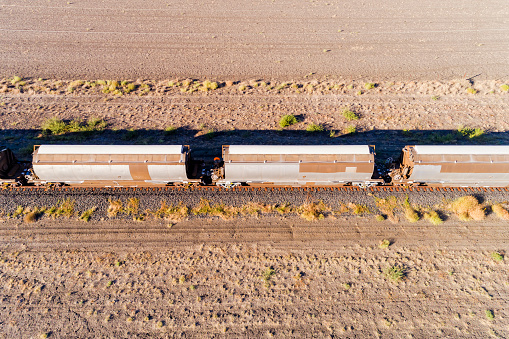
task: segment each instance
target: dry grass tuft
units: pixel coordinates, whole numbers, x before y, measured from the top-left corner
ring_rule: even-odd
[[[314,203],[314,202],[300,206],[297,210],[297,212],[300,216],[301,217],[309,221],[321,220],[325,218],[324,212],[330,210],[324,203],[320,201],[319,203]]]
[[[417,212],[411,205],[409,202],[409,200],[407,196],[403,204],[405,218],[410,222],[417,222],[420,218],[419,214]]]
[[[109,217],[114,217],[116,216],[123,211],[123,205],[121,201],[122,200],[114,200],[110,198],[108,199],[109,205],[107,211]]]
[[[181,221],[189,215],[189,208],[182,204],[175,206],[166,204],[166,201],[162,201],[161,206],[158,211],[153,212],[153,215],[158,218],[163,218],[169,221]]]
[[[474,196],[465,196],[457,199],[449,205],[449,209],[458,216],[459,219],[463,221],[476,220],[483,220],[485,217],[485,211],[482,206]]]
[[[128,215],[137,216],[139,213],[139,202],[140,202],[138,198],[129,198],[127,202],[126,211],[126,212]]]
[[[348,208],[351,209],[352,213],[356,214],[357,215],[368,213],[370,212],[367,206],[353,203],[348,203]]]
[[[376,205],[380,212],[388,217],[387,218],[387,219],[394,223],[396,223],[400,220],[398,218],[395,214],[395,210],[399,205],[399,204],[396,197],[392,196],[384,199],[382,199],[375,197],[374,196],[376,204]]]
[[[492,205],[492,210],[500,219],[505,220],[509,220],[509,211],[500,204],[496,204]]]
[[[443,221],[439,214],[435,211],[429,211],[424,214],[424,218],[434,225],[439,225],[443,223]]]
[[[23,219],[25,223],[32,223],[36,221],[38,216],[37,212],[35,211],[31,211],[25,215]]]

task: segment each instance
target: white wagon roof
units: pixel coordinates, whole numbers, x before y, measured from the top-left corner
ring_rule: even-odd
[[[414,148],[418,154],[425,155],[425,154],[432,155],[453,155],[459,154],[492,155],[509,155],[509,146],[502,146],[498,145],[494,146],[487,145],[479,146],[454,145],[444,146],[422,145],[414,146]]]
[[[368,145],[229,145],[229,154],[370,154],[370,149]]]
[[[38,149],[38,154],[181,154],[183,151],[183,145],[41,145]]]

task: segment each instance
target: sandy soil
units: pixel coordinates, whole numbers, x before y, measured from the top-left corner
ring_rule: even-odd
[[[508,236],[506,227],[491,221],[468,223],[451,223],[446,227],[384,223],[375,225],[364,218],[343,221],[312,223],[298,219],[248,219],[241,221],[204,220],[178,224],[175,228],[211,234],[210,240],[186,241],[169,235],[180,230],[166,228],[163,224],[123,222],[87,224],[87,229],[108,230],[106,241],[82,241],[83,223],[63,221],[25,225],[10,221],[0,224],[2,248],[0,255],[0,294],[2,299],[0,330],[5,337],[88,337],[92,335],[96,337],[160,337],[175,336],[198,337],[381,337],[385,338],[416,337],[509,337],[507,302],[509,289],[506,261],[497,262],[490,257],[493,251],[507,252]],[[392,281],[385,273],[388,267],[402,267],[406,276],[399,282]],[[378,248],[379,241],[384,238],[392,239],[394,243],[387,249]],[[292,240],[277,235],[289,232],[308,235]],[[18,228],[21,233],[12,238],[6,236],[6,229]],[[68,235],[68,240],[54,241],[63,232]],[[115,229],[130,232],[130,237],[115,233]],[[310,234],[327,236],[328,240],[313,238]],[[256,239],[261,236],[256,242],[237,239]]]
[[[477,76],[481,79],[496,79],[508,75],[507,53],[509,46],[508,22],[509,10],[505,0],[498,0],[476,5],[459,0],[441,1],[410,0],[390,3],[375,1],[348,2],[335,0],[294,1],[290,0],[198,1],[175,2],[118,0],[105,1],[101,0],[75,1],[55,0],[45,3],[30,3],[20,0],[4,0],[0,8],[0,76],[18,75],[22,76],[68,78],[94,78],[109,77],[166,79],[175,76],[217,77],[235,80],[253,77],[288,79],[300,79],[312,71],[321,76],[371,79],[438,80]]]

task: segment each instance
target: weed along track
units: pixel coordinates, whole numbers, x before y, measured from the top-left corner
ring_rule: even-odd
[[[239,187],[228,189],[217,187],[111,188],[82,188],[55,187],[51,188],[19,188],[2,190],[0,197],[2,220],[0,227],[0,241],[6,246],[25,245],[38,248],[71,247],[152,246],[166,246],[170,244],[205,242],[308,241],[336,241],[354,242],[359,239],[395,238],[416,244],[432,241],[454,248],[469,243],[485,231],[496,236],[483,238],[489,245],[497,240],[509,241],[509,234],[500,220],[508,217],[507,188],[450,188],[416,187],[412,188],[392,187],[373,187],[369,188],[347,187],[294,188],[290,187]]]

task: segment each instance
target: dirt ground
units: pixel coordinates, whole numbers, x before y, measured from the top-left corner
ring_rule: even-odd
[[[508,239],[507,225],[491,219],[481,222],[451,222],[444,226],[381,223],[373,224],[372,219],[356,217],[344,220],[308,222],[295,218],[250,218],[230,221],[206,220],[180,223],[169,229],[164,223],[104,222],[83,223],[66,221],[25,224],[10,220],[0,224],[2,250],[0,254],[0,294],[2,299],[0,330],[4,337],[175,337],[378,337],[385,338],[416,337],[493,337],[504,338],[509,336],[507,303],[509,288],[506,260],[498,262],[492,258],[492,251],[507,252]],[[387,268],[401,267],[405,276],[398,283],[386,275]],[[378,247],[381,239],[391,239],[393,243],[386,250]]]
[[[446,80],[475,77],[489,80],[507,76],[508,24],[509,10],[505,0],[494,0],[480,6],[460,0],[438,1],[406,0],[391,4],[372,0],[357,2],[330,0],[295,1],[291,0],[196,1],[176,2],[167,1],[99,0],[76,1],[52,0],[47,3],[31,3],[21,0],[4,0],[0,8],[0,76],[16,75],[33,77],[80,78],[139,78],[164,79],[174,77],[211,77],[234,80],[256,77],[277,78],[281,80],[300,79],[311,72],[328,77],[341,76],[358,79]]]

